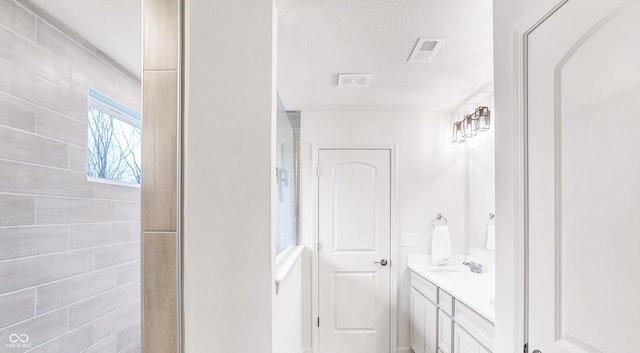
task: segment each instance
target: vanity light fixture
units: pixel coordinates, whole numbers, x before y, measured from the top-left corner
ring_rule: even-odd
[[[460,143],[465,142],[465,139],[463,135],[463,131],[462,122],[460,121],[454,123],[453,136],[452,142],[455,143]]]
[[[489,130],[490,126],[490,113],[489,108],[485,106],[482,106],[475,109],[474,117],[477,121],[477,130],[480,131],[485,131]]]
[[[460,121],[455,122],[453,126],[453,136],[452,143],[461,143],[466,141],[466,139],[476,136],[478,131],[483,132],[490,129],[491,114],[489,108],[485,106],[481,106],[476,108],[473,114],[468,114]]]
[[[477,121],[472,114],[467,114],[464,118],[462,122],[464,134],[463,132],[463,137],[468,138],[473,137],[477,135]]]

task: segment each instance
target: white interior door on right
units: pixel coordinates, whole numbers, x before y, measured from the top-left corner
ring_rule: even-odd
[[[528,35],[527,68],[528,213],[529,265],[529,317],[528,322],[529,352],[554,353],[639,353],[640,314],[640,136],[639,106],[640,102],[640,0],[568,0]]]

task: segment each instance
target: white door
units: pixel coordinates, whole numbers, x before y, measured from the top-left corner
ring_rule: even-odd
[[[638,252],[640,248],[640,131],[639,105],[640,101],[640,0],[569,0],[530,34],[528,41],[528,133],[529,351],[547,353],[639,353],[638,338],[640,331],[640,277]]]
[[[319,349],[320,353],[390,353],[390,294],[391,164],[391,150],[338,150],[320,149],[318,159],[319,165],[318,216],[319,248],[318,253]]]

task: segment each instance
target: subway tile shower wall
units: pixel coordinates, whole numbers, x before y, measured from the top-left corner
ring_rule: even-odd
[[[0,143],[0,352],[24,352],[31,349],[35,352],[141,352],[140,307],[140,188],[88,181],[86,176],[87,154],[87,93],[90,86],[136,111],[141,112],[141,91],[139,79],[124,70],[83,39],[47,21],[47,15],[26,8],[15,0],[0,0]],[[16,335],[29,335],[25,346],[20,340],[9,349]]]

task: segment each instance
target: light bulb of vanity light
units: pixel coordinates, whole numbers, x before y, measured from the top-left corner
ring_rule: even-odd
[[[462,121],[463,129],[463,135],[466,139],[467,138],[473,137],[477,135],[477,120],[475,120],[473,114],[468,114],[470,115],[466,115]]]
[[[465,137],[464,139],[463,132],[462,121],[459,121],[454,123],[453,128],[453,135],[452,142],[455,143],[461,143],[465,142]]]
[[[490,120],[491,120],[490,116],[490,112],[489,108],[485,106],[481,106],[476,109],[475,114],[475,118],[477,121],[477,130],[480,131],[486,131],[490,129]]]

